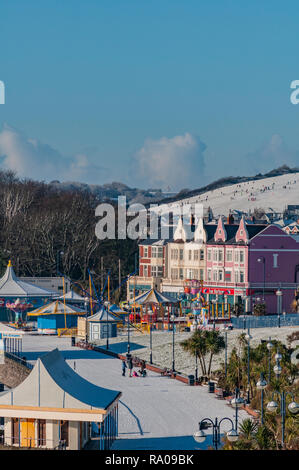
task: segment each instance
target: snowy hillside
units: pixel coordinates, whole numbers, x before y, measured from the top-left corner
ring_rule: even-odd
[[[162,213],[170,208],[174,208],[183,204],[202,203],[205,209],[211,206],[214,216],[224,215],[228,215],[229,210],[252,211],[256,208],[262,208],[267,212],[275,211],[282,212],[290,204],[299,204],[299,171],[298,173],[286,174],[278,176],[240,183],[220,188],[210,191],[166,205],[162,204],[159,207]]]

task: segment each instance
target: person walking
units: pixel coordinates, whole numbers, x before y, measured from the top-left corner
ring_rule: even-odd
[[[125,376],[126,372],[126,368],[127,368],[125,360],[122,360],[122,376]]]
[[[133,364],[132,357],[131,355],[127,355],[127,361],[129,372],[129,377],[132,377]]]

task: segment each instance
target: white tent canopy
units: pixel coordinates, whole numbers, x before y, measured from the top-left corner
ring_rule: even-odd
[[[83,413],[90,409],[89,414],[94,410],[94,413],[107,410],[112,403],[119,398],[121,392],[104,388],[97,386],[78,375],[65,361],[57,347],[37,360],[32,371],[24,381],[15,388],[0,395],[0,415],[6,407],[10,407],[10,412],[16,406],[16,413],[20,415],[20,407],[28,410],[27,406],[52,411],[69,412],[79,410]],[[80,417],[76,412],[76,419]]]
[[[4,275],[0,280],[0,297],[53,297],[55,294],[55,292],[41,288],[37,286],[20,280],[16,275],[12,266],[11,261],[9,261],[6,271]]]

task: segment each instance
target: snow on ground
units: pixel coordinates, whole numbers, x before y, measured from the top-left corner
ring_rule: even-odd
[[[299,186],[299,173],[293,173],[259,180],[239,183],[210,191],[203,194],[184,199],[175,203],[166,204],[162,204],[158,207],[167,211],[170,207],[182,204],[198,203],[202,203],[205,208],[211,207],[215,217],[222,215],[227,215],[230,210],[248,211],[249,209],[262,208],[266,210],[270,208],[275,211],[282,212],[288,204],[298,204]]]
[[[206,431],[209,437],[204,444],[197,444],[192,437],[194,432],[198,429],[198,422],[205,417],[214,419],[228,417],[234,420],[235,412],[224,400],[217,400],[214,395],[208,393],[207,387],[192,387],[175,380],[150,372],[146,378],[121,377],[121,361],[100,353],[71,346],[71,339],[52,336],[26,335],[23,340],[23,353],[31,364],[45,352],[58,347],[69,365],[74,368],[78,374],[97,385],[122,391],[119,409],[119,439],[113,444],[113,449],[168,450],[192,450],[206,447],[211,444],[211,430]],[[222,431],[229,431],[231,426],[228,421],[224,421]],[[239,422],[249,416],[242,410],[239,414]]]
[[[172,331],[153,331],[152,336],[153,363],[162,367],[172,367]],[[251,346],[257,346],[262,339],[267,341],[270,336],[272,340],[279,340],[286,344],[287,342],[286,337],[295,331],[299,331],[299,326],[295,327],[286,327],[260,328],[250,329],[250,333],[252,337]],[[180,342],[190,337],[191,333],[175,333],[175,369],[185,374],[195,374],[195,359],[182,349]],[[130,335],[131,350],[132,354],[149,362],[150,352],[150,339],[149,334],[134,333],[131,330]],[[127,335],[124,331],[122,335],[116,338],[109,338],[110,349],[119,353],[125,353],[127,350]],[[239,329],[227,330],[228,353],[228,357],[233,347],[238,345],[238,336],[247,331]],[[212,364],[212,370],[216,370],[224,360],[225,351],[214,357]],[[102,340],[97,343],[102,347],[106,348],[106,340]]]

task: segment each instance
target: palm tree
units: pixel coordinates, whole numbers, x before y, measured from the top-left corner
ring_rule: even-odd
[[[219,331],[213,330],[209,331],[205,331],[207,350],[210,354],[208,369],[208,376],[212,375],[211,374],[211,369],[213,356],[220,353],[225,347],[225,342],[224,337],[220,335]]]
[[[180,344],[184,350],[195,356],[199,359],[203,376],[207,375],[206,369],[205,356],[207,353],[207,345],[205,335],[205,331],[201,330],[196,330],[190,338],[181,342]]]

